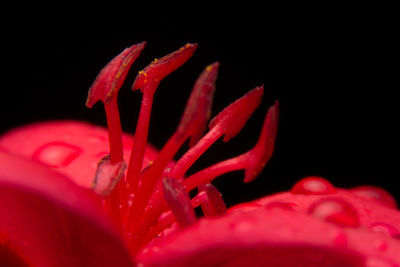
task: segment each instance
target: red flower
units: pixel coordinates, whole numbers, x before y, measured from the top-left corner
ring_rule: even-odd
[[[186,172],[199,157],[221,136],[226,142],[237,134],[260,103],[264,91],[263,86],[255,88],[223,110],[211,120],[205,133],[210,116],[211,106],[219,64],[215,63],[207,66],[195,84],[183,115],[176,131],[159,152],[146,142],[154,94],[161,80],[185,63],[197,48],[197,44],[188,44],[161,59],[156,59],[137,75],[132,90],[140,89],[143,95],[140,113],[134,137],[122,133],[117,103],[118,92],[131,65],[143,49],[146,43],[141,43],[125,49],[102,70],[89,91],[87,106],[92,107],[99,99],[104,104],[109,131],[86,123],[69,121],[38,123],[13,130],[0,137],[0,262],[7,265],[54,266],[133,266],[204,266],[209,265],[244,266],[400,266],[400,216],[393,198],[383,189],[367,186],[347,190],[336,188],[322,177],[309,177],[300,181],[289,191],[232,207],[227,210],[220,193],[211,183],[215,178],[232,171],[244,170],[244,182],[250,182],[256,178],[272,155],[277,131],[278,117],[278,101],[268,110],[259,138],[252,150],[218,163],[187,177]],[[174,161],[175,154],[188,139],[190,148],[180,159]],[[204,217],[197,218],[194,207],[201,207]],[[191,200],[188,193],[197,188],[197,194]]]

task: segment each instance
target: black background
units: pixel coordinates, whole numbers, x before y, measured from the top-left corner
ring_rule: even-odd
[[[274,155],[261,176],[251,184],[243,184],[241,172],[221,177],[216,183],[229,205],[279,191],[288,190],[299,179],[308,175],[319,175],[327,178],[336,186],[349,187],[365,184],[372,184],[384,187],[400,199],[400,189],[397,185],[398,175],[397,162],[398,156],[397,135],[394,130],[397,123],[398,104],[395,96],[398,86],[394,82],[394,35],[391,17],[372,7],[340,8],[323,7],[314,11],[305,6],[300,10],[295,7],[275,10],[264,7],[261,11],[254,8],[234,13],[227,11],[203,11],[196,15],[188,11],[167,12],[158,14],[134,12],[132,19],[116,20],[107,17],[97,18],[86,25],[71,26],[74,19],[72,13],[60,20],[50,18],[43,22],[29,21],[3,34],[3,67],[3,79],[1,114],[2,120],[0,132],[31,122],[60,119],[75,119],[106,125],[102,107],[99,103],[91,110],[86,109],[85,104],[88,89],[103,66],[126,47],[144,40],[149,43],[134,64],[120,93],[120,108],[124,131],[134,132],[140,101],[140,93],[129,91],[136,73],[151,61],[179,48],[187,42],[197,42],[199,47],[192,59],[162,82],[155,96],[149,140],[159,148],[175,130],[194,81],[205,66],[215,61],[220,61],[220,70],[214,102],[213,115],[231,102],[256,86],[264,84],[266,89],[262,104],[241,133],[227,144],[219,142],[193,167],[198,169],[247,151],[256,142],[266,110],[277,98],[280,102],[281,113],[278,138]]]

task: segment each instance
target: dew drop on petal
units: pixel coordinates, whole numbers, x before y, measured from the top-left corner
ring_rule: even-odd
[[[302,179],[293,186],[290,192],[293,194],[314,195],[320,195],[331,194],[336,193],[336,189],[334,187],[330,182],[323,178],[321,177],[311,176]]]
[[[383,222],[376,222],[372,224],[368,227],[374,232],[380,233],[382,234],[390,237],[397,238],[397,235],[398,237],[400,233],[399,232],[395,227],[387,223]]]
[[[38,148],[32,155],[32,159],[36,161],[40,162],[50,167],[65,167],[78,157],[82,152],[81,148],[64,142],[56,141],[54,142],[48,143]]]
[[[335,224],[340,226],[349,227],[358,227],[360,224],[358,215],[356,209],[349,203],[341,199],[337,198],[332,198],[330,199],[322,199],[316,202],[310,206],[309,213],[311,215],[321,219]]]

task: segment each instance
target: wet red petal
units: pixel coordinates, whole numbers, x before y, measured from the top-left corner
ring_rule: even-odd
[[[209,125],[210,130],[217,125],[221,128],[225,135],[224,137],[224,141],[228,141],[239,133],[246,123],[249,118],[261,102],[264,90],[263,85],[252,90],[228,106],[212,119]]]
[[[198,266],[207,266],[211,264],[221,266],[258,266],[262,265],[281,266],[363,266],[363,255],[357,251],[359,243],[353,241],[358,236],[347,241],[352,248],[348,250],[337,246],[335,242],[337,235],[342,234],[335,227],[304,215],[288,211],[259,209],[259,210],[210,219],[205,219],[181,232],[168,236],[163,240],[145,248],[137,258],[138,262],[142,262],[146,266],[190,266],[194,264]],[[302,225],[292,223],[300,220],[302,221]]]
[[[135,60],[140,54],[144,47],[146,43],[142,42],[143,43],[136,44],[128,48],[127,48],[109,62],[101,71],[97,77],[95,81],[89,90],[86,106],[90,108],[98,101],[102,101],[103,103],[107,103],[113,97],[117,95],[118,91],[122,85],[130,68],[132,64]]]
[[[133,264],[128,253],[121,240],[111,228],[102,212],[101,202],[91,191],[76,185],[67,178],[33,162],[0,152],[0,208],[1,218],[0,223],[1,243],[8,247],[26,263],[33,266],[110,266],[114,264],[121,266],[132,266]]]
[[[194,225],[181,232],[177,232],[144,248],[137,258],[139,262],[155,266],[162,263],[167,266],[171,262],[175,266],[183,266],[195,263],[201,266],[211,263],[221,266],[257,265],[267,263],[273,266],[375,266],[371,263],[391,263],[397,266],[400,262],[399,252],[400,246],[397,235],[400,224],[400,213],[392,208],[388,208],[373,200],[361,198],[349,190],[337,189],[328,195],[324,194],[294,194],[287,192],[266,197],[255,202],[243,203],[232,209],[228,216],[224,216],[217,219],[202,219]],[[333,206],[328,203],[338,204]]]
[[[37,123],[14,129],[1,136],[0,137],[0,148],[10,153],[22,156],[29,159],[33,159],[65,175],[78,184],[87,188],[91,187],[99,158],[101,158],[109,153],[107,130],[101,127],[81,122],[69,121],[53,121],[55,122]],[[143,168],[156,158],[158,153],[150,144],[146,149]],[[126,159],[129,159],[130,150],[133,142],[131,135],[123,134],[124,146],[124,154]]]

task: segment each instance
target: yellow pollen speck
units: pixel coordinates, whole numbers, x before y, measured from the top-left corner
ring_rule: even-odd
[[[142,70],[137,73],[140,75],[141,75],[145,72]]]
[[[211,67],[210,65],[206,67],[206,71],[211,71],[212,67],[212,65]]]
[[[152,63],[157,63],[158,59],[156,58],[155,58]]]

